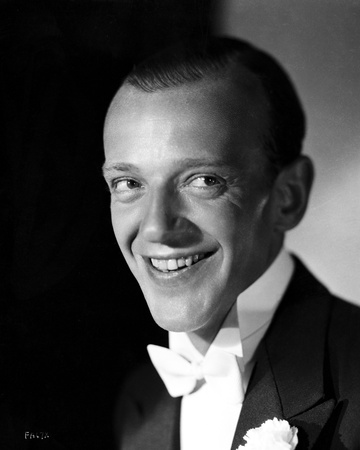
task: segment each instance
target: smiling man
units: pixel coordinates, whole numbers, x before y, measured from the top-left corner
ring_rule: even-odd
[[[358,309],[332,297],[283,247],[284,233],[296,226],[305,213],[313,177],[312,161],[300,154],[305,127],[302,108],[288,77],[271,57],[246,43],[233,39],[213,38],[204,43],[188,42],[156,55],[135,68],[127,77],[112,101],[106,119],[104,137],[106,159],[104,173],[111,192],[111,209],[114,231],[121,250],[142,291],[156,324],[169,331],[170,350],[150,345],[149,352],[153,365],[137,371],[125,387],[118,418],[119,446],[123,449],[235,449],[240,445],[247,430],[275,417],[287,420],[299,429],[299,448],[328,448],[331,442],[335,448],[355,448],[360,441],[356,414],[360,414],[359,395],[353,382],[360,373],[358,362],[347,372],[340,368],[349,366],[349,342],[360,342],[355,319],[360,320]],[[348,328],[341,333],[344,321]]]

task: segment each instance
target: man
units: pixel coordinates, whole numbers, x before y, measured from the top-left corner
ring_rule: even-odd
[[[136,372],[124,388],[117,423],[120,449],[235,449],[243,443],[247,431],[274,417],[286,420],[298,429],[299,449],[315,448],[360,449],[360,364],[358,356],[360,312],[358,308],[332,297],[283,246],[285,232],[297,225],[305,213],[313,177],[312,161],[300,154],[305,127],[304,115],[296,94],[286,74],[271,57],[246,43],[229,38],[213,38],[204,43],[185,43],[155,56],[133,70],[115,96],[107,114],[104,136],[106,158],[104,173],[111,192],[111,209],[114,231],[125,259],[140,285],[154,320],[169,333],[171,351],[149,345],[149,353],[156,370],[150,365]]]

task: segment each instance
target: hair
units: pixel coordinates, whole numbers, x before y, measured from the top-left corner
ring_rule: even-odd
[[[124,83],[149,93],[180,86],[212,77],[219,79],[230,71],[236,76],[237,71],[241,71],[244,67],[258,78],[266,95],[269,106],[269,127],[263,138],[264,150],[269,161],[272,179],[287,165],[296,159],[301,152],[303,139],[305,135],[305,115],[296,91],[286,72],[272,56],[244,41],[232,38],[222,37],[209,37],[205,41],[197,40],[189,40],[181,42],[150,57],[134,67],[130,74],[125,78]]]

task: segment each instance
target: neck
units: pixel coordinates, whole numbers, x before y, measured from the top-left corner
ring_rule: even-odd
[[[196,349],[199,352],[204,356],[209,348],[211,344],[211,343],[215,337],[215,334],[212,339],[206,339],[195,332],[189,332],[187,334],[189,338],[193,345]]]
[[[210,346],[214,340],[218,332],[222,326],[227,314],[223,318],[220,323],[215,324],[208,329],[204,330],[199,330],[188,332],[187,331],[187,335],[195,348],[199,352],[204,356],[207,352]],[[281,245],[276,247],[276,251],[273,251],[264,271],[254,278],[254,282],[249,284],[251,285],[257,281],[267,271],[281,251]],[[235,302],[238,301],[236,297]]]
[[[210,329],[193,331],[194,332],[188,332],[187,335],[195,348],[199,352],[204,356],[207,352],[210,346],[214,340],[223,324],[226,317],[229,311],[225,315],[221,322],[213,325]]]

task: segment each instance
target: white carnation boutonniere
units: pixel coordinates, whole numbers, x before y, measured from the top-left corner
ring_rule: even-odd
[[[295,427],[290,427],[289,423],[285,420],[280,420],[276,418],[272,420],[268,420],[261,425],[260,427],[249,430],[243,439],[247,442],[244,446],[239,446],[237,450],[294,450],[298,443],[298,439],[297,434],[299,430]]]

